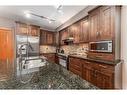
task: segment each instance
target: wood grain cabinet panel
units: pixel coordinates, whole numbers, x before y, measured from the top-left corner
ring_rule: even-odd
[[[102,89],[114,89],[115,87],[115,82],[116,78],[115,76],[117,75],[118,71],[116,73],[116,68],[119,68],[120,70],[120,65],[117,66],[113,65],[112,65],[101,63],[90,61],[79,58],[73,57],[69,57],[69,70],[75,74],[79,75],[81,77],[87,81],[98,87]]]
[[[100,34],[99,30],[100,18],[100,9],[98,9],[100,8],[96,9],[90,13],[89,14],[89,22],[90,24],[89,31],[90,29],[89,33],[89,37],[90,41],[95,41],[99,39],[100,35],[99,32]]]
[[[55,53],[43,53],[42,55],[46,57],[49,62],[55,63],[56,62],[55,57]]]
[[[45,30],[41,30],[40,33],[40,45],[55,45],[55,33],[54,33],[50,31]]]
[[[23,23],[16,23],[16,34],[19,35],[28,35],[29,31],[28,25]]]
[[[115,18],[114,15],[114,7],[109,7],[111,6],[107,7],[101,7],[100,10],[100,34],[101,38],[99,39],[104,40],[112,40],[113,35],[114,31],[113,32],[114,24],[113,19]]]
[[[64,45],[64,41],[63,40],[67,39],[69,37],[68,32],[68,28],[66,28],[61,31],[60,32],[60,36],[59,34],[60,38],[60,45]]]
[[[80,76],[82,76],[82,64],[80,60],[81,59],[76,59],[74,60],[73,58],[69,58],[69,70],[76,74]]]
[[[24,23],[18,22],[16,22],[16,34],[19,35],[23,35],[34,36],[38,36],[39,38],[40,34],[40,27],[38,26],[32,25],[28,25]]]
[[[89,30],[90,28],[90,32],[89,36],[90,35],[89,37],[91,41],[107,40],[113,40],[114,34],[115,36],[114,32],[117,30],[115,30],[116,22],[118,21],[115,21],[118,14],[117,13],[118,10],[116,9],[119,7],[111,6],[103,6],[101,7],[100,7],[90,12],[89,13],[89,17],[90,25]],[[117,15],[114,15],[115,14]]]
[[[39,36],[40,34],[40,27],[32,25],[29,26],[29,31],[28,35],[33,36]]]
[[[80,22],[80,26],[79,35],[79,42],[88,42],[89,40],[89,25],[88,18],[86,18]]]

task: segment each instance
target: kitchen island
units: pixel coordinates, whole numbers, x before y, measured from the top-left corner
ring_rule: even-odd
[[[20,82],[19,78],[15,77],[7,81],[0,82],[0,89],[38,89],[36,90],[43,89],[83,89],[81,90],[90,89],[100,89],[98,88],[85,80],[84,80],[78,76],[67,70],[63,67],[57,64],[46,62],[48,63],[44,66],[40,68],[39,72],[35,72],[32,74],[34,74],[32,78],[28,83],[24,84]],[[25,76],[24,77],[25,79]]]

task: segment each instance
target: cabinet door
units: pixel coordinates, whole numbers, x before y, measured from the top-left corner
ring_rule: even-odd
[[[69,58],[69,70],[75,74],[81,76],[82,76],[82,63],[80,59],[74,58]]]
[[[60,35],[60,45],[63,45],[64,44],[63,39],[63,34],[64,30],[63,30],[61,31],[60,31],[59,35],[60,33],[59,37]]]
[[[46,31],[45,30],[41,30],[40,33],[40,43],[41,45],[45,45],[46,43]]]
[[[82,74],[82,78],[90,82],[91,82],[92,69],[91,66],[89,66],[83,65]]]
[[[89,31],[90,29],[89,33],[90,31],[89,36],[90,41],[94,41],[98,40],[100,35],[99,34],[99,23],[100,13],[100,9],[97,9],[91,12],[89,18],[90,24]]]
[[[51,33],[47,33],[47,39],[46,37],[47,41],[47,44],[52,45],[53,43],[53,34]]]
[[[17,28],[16,34],[21,35],[27,35],[28,33],[28,26],[25,24],[19,23],[18,22],[16,26]]]
[[[68,36],[68,28],[65,29],[61,31],[60,32],[60,44],[63,45],[64,45],[64,41],[62,40],[65,40]]]
[[[39,28],[39,27],[34,26],[30,26],[30,30],[29,35],[34,36],[39,36],[40,29]]]
[[[79,34],[81,27],[80,26],[80,22],[77,22],[74,26],[74,43],[79,43],[79,38],[80,32]]]
[[[113,89],[113,77],[111,73],[107,73],[107,74],[103,72],[97,71],[96,74],[97,79],[96,82],[96,86],[103,89]]]
[[[112,39],[113,35],[113,27],[114,29],[113,23],[114,25],[113,21],[114,17],[113,19],[113,7],[107,6],[109,7],[101,7],[100,10],[100,32],[101,38],[99,39],[104,40],[108,40]]]
[[[88,42],[89,38],[88,31],[89,33],[88,29],[89,31],[88,27],[89,29],[88,23],[89,25],[88,20],[89,19],[84,19],[86,20],[81,21],[81,30],[79,31],[80,35],[79,38],[81,43],[82,42]]]

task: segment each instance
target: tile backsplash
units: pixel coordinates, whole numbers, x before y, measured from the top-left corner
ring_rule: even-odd
[[[54,46],[42,45],[40,47],[40,53],[56,53],[56,47]]]
[[[88,49],[88,44],[86,43],[87,44],[82,44],[76,45],[78,44],[72,45],[61,46],[61,49],[63,49],[65,54],[76,54],[85,55],[83,56],[88,55],[86,53]]]

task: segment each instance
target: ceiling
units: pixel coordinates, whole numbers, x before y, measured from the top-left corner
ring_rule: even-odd
[[[85,8],[87,7],[85,6],[62,6],[62,13],[58,12],[56,7],[59,7],[57,6],[0,6],[0,17],[3,17],[17,21],[21,21],[23,22],[30,23],[41,26],[42,28],[50,30],[54,30],[61,25],[67,21],[72,17]],[[57,20],[51,23],[45,19],[44,19],[34,16],[31,15],[30,18],[28,18],[26,17],[24,12],[28,12],[28,11],[41,16],[44,16],[51,19],[53,19]]]

